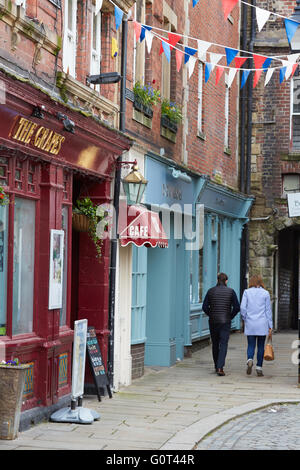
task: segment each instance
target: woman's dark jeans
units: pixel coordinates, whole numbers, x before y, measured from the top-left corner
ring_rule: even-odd
[[[247,356],[248,359],[254,359],[255,349],[257,345],[257,366],[262,367],[263,361],[264,352],[264,348],[266,336],[262,336],[248,335],[247,338],[248,341]]]

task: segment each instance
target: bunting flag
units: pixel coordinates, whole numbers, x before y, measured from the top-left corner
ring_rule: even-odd
[[[206,63],[205,66],[205,82],[206,84],[209,79],[211,72],[212,68],[212,64],[208,63]]]
[[[258,29],[259,33],[261,31],[265,24],[268,20],[271,13],[270,12],[257,7],[256,8],[256,17]]]
[[[170,46],[167,42],[163,41],[162,40],[162,44],[163,50],[165,54],[168,61],[169,62],[170,62],[171,54]]]
[[[188,62],[189,78],[190,78],[193,73],[196,61],[197,61],[197,58],[193,56],[191,56]]]
[[[135,30],[136,41],[138,41],[140,39],[142,26],[141,25],[141,24],[135,21],[133,21],[134,30]]]
[[[150,54],[152,46],[153,36],[153,35],[150,31],[146,29],[145,33],[145,37],[148,53],[149,54]]]
[[[239,0],[222,0],[224,15],[226,21],[231,12],[238,1]]]
[[[247,59],[247,57],[235,57],[235,67],[238,69],[242,68],[241,67]]]
[[[192,57],[197,51],[198,50],[189,47],[185,47],[184,50],[185,51],[184,56],[184,63],[186,64],[188,61],[191,55]]]
[[[223,56],[223,54],[210,53],[210,62],[212,65],[212,71],[213,71],[215,67]]]
[[[284,23],[285,21],[285,25],[286,33],[289,43],[290,43],[299,25],[299,23],[294,21],[290,19],[285,18]]]
[[[197,40],[198,48],[198,57],[201,61],[205,62],[206,60],[206,53],[208,49],[211,45],[212,44],[206,41],[201,40]]]
[[[116,29],[117,31],[120,26],[122,22],[123,15],[123,11],[118,7],[115,4],[115,19],[116,25]]]
[[[200,0],[193,0],[193,7],[195,7],[199,1]]]
[[[269,67],[272,61],[272,58],[268,58],[263,62],[262,67],[265,72]]]
[[[224,67],[219,67],[221,66],[217,67],[216,74],[216,79],[215,84],[218,85],[220,79],[223,74],[224,70]]]
[[[255,67],[255,69],[259,69],[254,71],[256,72],[255,73],[253,83],[253,88],[255,88],[257,84],[262,73],[262,69],[261,69],[265,63],[267,58],[264,56],[253,54],[253,59]]]
[[[96,17],[97,15],[101,9],[102,8],[103,0],[96,0],[95,3],[95,9],[94,11]]]
[[[272,76],[275,69],[276,68],[271,68],[269,69],[268,69],[266,74],[264,86],[266,86],[269,82]]]
[[[250,70],[243,70],[241,82],[241,89],[243,88],[247,80],[250,73]]]
[[[226,57],[227,61],[227,65],[229,65],[238,53],[240,51],[235,49],[225,47]]]
[[[176,65],[177,71],[178,73],[181,67],[183,56],[183,52],[177,49],[176,50]]]
[[[280,74],[280,85],[284,80],[287,67],[285,67],[287,66],[283,67],[279,70]]]
[[[180,40],[182,36],[178,34],[174,33],[168,33],[168,41],[170,45],[171,50],[173,49],[173,45],[174,47]]]
[[[233,68],[229,70],[228,76],[228,80],[227,84],[228,88],[230,88],[232,84],[236,74],[237,70],[238,69]]]
[[[139,38],[141,43],[145,38],[146,34],[147,29],[149,31],[153,30],[151,26],[141,25],[141,29],[140,38]]]
[[[111,50],[111,54],[112,58],[116,57],[118,53],[118,43],[116,39],[116,38],[113,37],[112,40]]]

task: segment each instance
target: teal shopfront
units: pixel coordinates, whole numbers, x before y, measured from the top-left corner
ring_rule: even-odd
[[[216,284],[217,272],[224,272],[229,276],[228,285],[235,290],[240,301],[241,245],[241,241],[243,229],[248,220],[247,217],[254,199],[214,183],[207,179],[197,198],[197,203],[203,204],[205,209],[204,222],[204,242],[203,247],[198,254],[193,253],[192,259],[191,276],[190,319],[191,331],[190,340],[191,344],[197,341],[209,336],[208,318],[201,309],[205,294],[209,288]],[[232,329],[240,329],[240,314],[238,314],[232,322]]]
[[[251,203],[250,199],[214,184],[208,179],[186,171],[168,160],[151,154],[145,156],[145,175],[148,181],[144,203],[150,210],[159,212],[163,227],[168,237],[168,248],[138,248],[133,245],[131,342],[132,347],[144,344],[144,365],[170,366],[184,357],[185,348],[209,335],[207,318],[202,309],[202,303],[206,290],[216,283],[216,279],[218,271],[225,271],[229,276],[229,283],[236,291],[239,297],[240,275],[240,249],[243,226],[247,221],[247,216]],[[199,249],[193,237],[197,231],[201,232]],[[239,328],[239,318],[233,323],[232,328]]]

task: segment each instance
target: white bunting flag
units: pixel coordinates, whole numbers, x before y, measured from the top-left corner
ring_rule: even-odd
[[[300,55],[300,53],[295,53],[288,56],[287,55],[288,63],[286,63],[286,67],[285,80],[288,80],[290,77],[293,71],[294,66],[296,63]]]
[[[206,41],[201,40],[197,40],[198,44],[198,57],[201,61],[205,62],[206,60],[206,53],[208,49],[211,45],[212,44]]]
[[[103,0],[96,0],[95,5],[95,15],[97,15],[101,9],[102,7]]]
[[[271,12],[265,10],[259,9],[261,8],[256,7],[256,17],[257,21],[258,31],[261,31],[265,24],[268,20],[271,13]]]
[[[146,29],[145,30],[145,38],[147,46],[148,53],[150,54],[151,50],[153,37],[153,33],[150,31]]]
[[[190,78],[193,73],[196,61],[197,61],[197,58],[193,56],[190,56],[188,63],[189,77]]]
[[[264,86],[266,86],[269,82],[272,76],[275,69],[276,68],[269,68],[267,71],[266,75],[265,80]]]
[[[228,88],[230,88],[232,84],[235,77],[236,73],[238,69],[234,68],[231,68],[229,71],[228,75],[227,84]]]
[[[209,56],[210,54],[210,63],[212,64],[212,68],[211,71],[213,71],[215,67],[223,56],[223,54],[210,53]]]

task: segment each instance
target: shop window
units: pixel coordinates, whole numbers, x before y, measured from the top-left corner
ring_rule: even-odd
[[[35,201],[31,200],[23,199],[16,197],[14,205],[14,247],[13,270],[13,326],[12,330],[14,335],[25,333],[29,333],[33,331],[33,309],[34,287],[34,261],[35,239]]]
[[[24,188],[24,178],[23,165],[25,163],[18,160],[16,160],[15,173],[15,189],[22,191]]]
[[[68,73],[75,78],[76,70],[76,39],[77,17],[77,0],[66,0],[64,3],[65,10],[64,15],[64,31],[63,54],[63,68],[64,72]]]
[[[8,158],[2,157],[0,157],[0,186],[8,186]]]
[[[300,190],[300,175],[298,174],[286,174],[282,176],[282,198],[286,198],[288,192],[299,192]]]
[[[8,206],[0,206],[0,336],[6,335],[6,320],[7,316],[6,312],[7,302],[7,263],[8,241]]]

